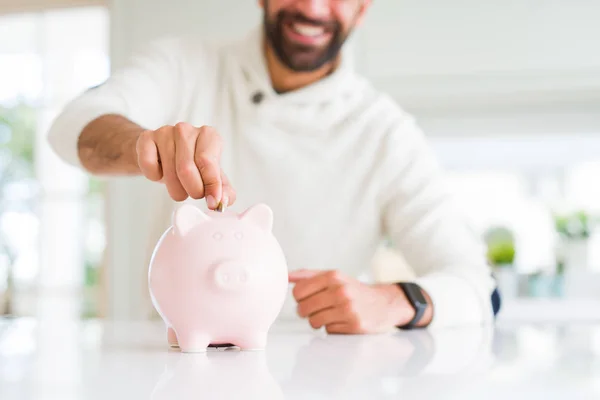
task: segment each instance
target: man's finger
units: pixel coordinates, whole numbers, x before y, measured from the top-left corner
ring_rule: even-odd
[[[163,137],[159,137],[156,142],[163,172],[163,181],[166,185],[171,198],[176,201],[183,201],[189,196],[181,184],[177,176],[175,162],[175,143],[173,137],[165,134]]]
[[[348,300],[340,294],[339,287],[330,286],[326,290],[322,291],[299,302],[297,308],[299,316],[303,317],[303,318],[311,316],[323,310],[342,304]]]
[[[200,173],[195,163],[194,157],[196,140],[196,129],[191,125],[183,123],[179,123],[174,127],[175,145],[175,160],[177,176],[181,184],[190,197],[196,199],[204,198],[204,188]]]
[[[331,286],[338,286],[345,281],[343,275],[338,271],[332,270],[334,271],[325,271],[311,278],[303,279],[297,282],[292,292],[296,301],[300,302],[306,298],[324,290]]]
[[[338,323],[342,323],[346,322],[346,316],[342,309],[338,307],[333,307],[321,311],[309,317],[309,321],[311,326],[316,329],[332,324]]]
[[[330,334],[346,334],[357,333],[352,330],[352,326],[350,324],[344,323],[333,323],[326,325],[326,332]]]
[[[221,200],[222,194],[222,185],[220,164],[221,148],[221,141],[220,137],[213,128],[207,127],[200,128],[196,144],[195,155],[195,162],[200,173],[204,186],[204,194],[207,199],[207,204],[210,209],[215,209]]]
[[[288,279],[290,283],[296,283],[303,279],[312,278],[319,274],[320,274],[324,271],[316,270],[301,269],[301,270],[292,271],[288,273]]]
[[[160,181],[163,177],[163,173],[159,159],[157,146],[152,137],[152,131],[147,131],[141,134],[136,144],[136,148],[138,165],[143,175],[148,179],[152,181]]]
[[[222,195],[222,199],[223,201],[227,200],[227,204],[228,206],[234,204],[236,200],[236,193],[231,184],[226,174],[221,169],[222,188],[223,192]]]

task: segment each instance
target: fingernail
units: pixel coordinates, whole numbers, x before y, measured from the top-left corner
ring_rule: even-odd
[[[209,209],[215,209],[217,206],[217,202],[215,198],[211,195],[208,195],[206,198],[207,205]]]
[[[222,203],[225,207],[229,206],[229,199],[227,195],[223,193],[221,201]]]

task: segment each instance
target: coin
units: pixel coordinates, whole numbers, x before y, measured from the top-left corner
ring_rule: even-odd
[[[216,211],[221,212],[225,212],[225,211],[227,207],[227,198],[223,198],[219,203],[216,209]]]

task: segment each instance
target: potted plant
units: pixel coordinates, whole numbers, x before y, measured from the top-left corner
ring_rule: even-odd
[[[503,297],[516,297],[518,290],[518,275],[515,269],[514,264],[515,256],[516,252],[515,247],[515,240],[513,232],[509,228],[502,226],[495,226],[487,230],[484,236],[487,247],[487,258],[493,269],[496,280],[500,291]]]
[[[579,210],[560,214],[554,213],[555,228],[559,238],[557,249],[557,256],[559,268],[557,268],[557,277],[561,282],[561,295],[565,297],[585,297],[589,295],[596,295],[598,291],[595,275],[590,267],[591,237],[595,226],[598,222],[591,214],[583,210]]]
[[[585,211],[580,210],[574,212],[554,215],[555,227],[560,239],[561,254],[564,267],[567,271],[573,271],[577,270],[584,271],[589,268],[590,238],[596,221]]]

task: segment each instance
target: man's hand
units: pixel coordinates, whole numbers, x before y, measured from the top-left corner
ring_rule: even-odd
[[[174,126],[165,126],[154,131],[150,130],[143,131],[137,139],[136,145],[137,161],[142,174],[150,180],[164,182],[171,198],[176,201],[184,201],[188,196],[196,199],[206,198],[207,204],[210,209],[215,209],[222,200],[229,205],[234,203],[236,195],[220,165],[222,146],[221,138],[214,128],[206,126],[198,128],[186,123],[179,123]]]
[[[105,175],[142,175],[153,181],[159,181],[165,184],[170,195],[175,201],[184,201],[188,196],[195,199],[206,198],[209,209],[215,209],[221,201],[229,205],[234,203],[236,195],[220,165],[222,147],[221,138],[214,128],[205,126],[198,128],[186,123],[179,123],[174,126],[165,126],[156,130],[147,130],[123,116],[115,114],[107,114],[94,119],[82,131],[78,140],[78,156],[84,168],[92,174]]]
[[[307,318],[313,328],[317,329],[325,326],[327,333],[344,333],[348,334],[375,333],[383,332],[408,323],[414,318],[415,311],[400,288],[393,284],[369,285],[344,275],[338,271],[323,271],[301,270],[289,273],[289,281],[296,284],[292,292],[298,304],[297,313],[303,318]],[[424,316],[420,325],[425,325],[429,323],[432,317],[431,305]],[[429,303],[429,297],[425,295]]]

